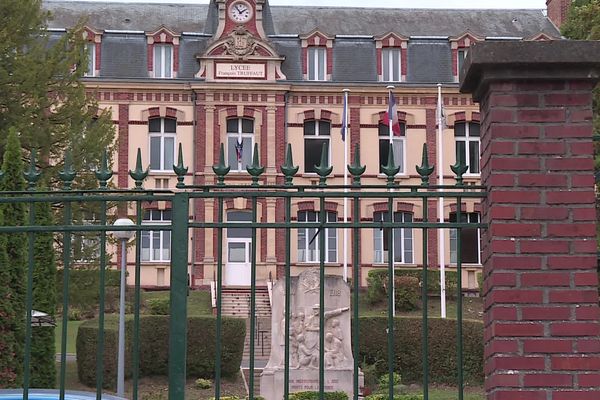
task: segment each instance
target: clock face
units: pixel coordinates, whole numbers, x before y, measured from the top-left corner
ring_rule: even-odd
[[[242,23],[246,22],[251,19],[252,14],[252,10],[250,5],[244,1],[234,1],[229,8],[229,17],[234,21],[238,23]]]

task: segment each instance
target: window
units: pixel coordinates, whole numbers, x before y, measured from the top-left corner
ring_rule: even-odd
[[[458,67],[457,71],[457,75],[460,75],[460,72],[464,63],[464,61],[466,57],[468,49],[459,49],[457,53],[457,67]]]
[[[412,228],[393,228],[393,249],[394,263],[408,264],[413,263],[413,239]],[[387,263],[389,259],[389,236],[392,230],[387,228],[374,229],[374,263]],[[413,217],[411,213],[405,212],[394,212],[394,222],[403,223],[409,223],[413,221]],[[389,212],[375,212],[373,217],[375,222],[390,222]]]
[[[298,229],[298,262],[320,262],[320,258],[319,237],[317,228],[306,228],[304,229]],[[337,261],[337,238],[335,229],[325,228],[325,262],[329,263],[333,263]],[[320,213],[316,211],[300,211],[298,214],[298,222],[318,222]],[[335,212],[326,212],[326,222],[337,222],[337,216]]]
[[[228,163],[231,168],[231,171],[238,172],[246,171],[246,165],[251,165],[252,161],[254,142],[254,122],[252,119],[244,118],[232,118],[227,120],[227,151]]]
[[[172,66],[173,62],[172,49],[172,45],[166,44],[155,44],[154,47],[154,78],[172,78]]]
[[[401,80],[401,52],[400,48],[384,48],[382,51],[382,71],[383,81],[398,82]]]
[[[308,80],[321,81],[326,81],[326,68],[327,64],[326,57],[326,47],[308,47]]]
[[[171,249],[171,231],[141,231],[141,238],[142,247],[141,252],[141,257],[143,261],[165,262],[170,261]],[[169,225],[171,220],[171,210],[147,210],[144,214],[142,223],[155,225],[160,224]]]
[[[481,259],[480,232],[478,228],[469,228],[461,228],[461,255],[462,263],[475,264],[481,264]],[[450,263],[457,263],[457,243],[458,229],[450,229]],[[475,223],[479,223],[479,213],[469,213],[463,212],[461,215],[461,222]],[[457,214],[454,212],[450,214],[450,222],[457,222]]]
[[[480,174],[480,127],[478,123],[468,122],[455,123],[454,131],[456,144],[456,161],[463,161],[468,167],[467,174]]]
[[[92,77],[95,76],[96,54],[96,44],[94,43],[87,43],[86,45],[87,61],[87,67],[84,76],[88,77]]]
[[[176,120],[168,118],[154,118],[149,120],[150,146],[150,169],[153,171],[171,171],[173,167],[175,154],[176,124]]]
[[[394,163],[398,166],[400,166],[400,174],[404,173],[405,147],[406,124],[400,121],[400,137],[393,133],[392,140],[394,159]],[[379,130],[379,157],[380,163],[379,172],[382,173],[382,166],[388,164],[388,158],[390,138],[389,129],[388,125],[380,123],[378,128]]]
[[[316,173],[315,165],[316,166],[320,164],[322,149],[324,143],[327,147],[328,155],[330,150],[329,142],[330,138],[330,131],[331,125],[329,121],[319,120],[307,120],[304,124],[304,164],[306,173]]]
[[[73,261],[80,263],[91,263],[98,259],[100,255],[100,251],[99,232],[74,232],[72,235],[72,253]],[[78,223],[82,225],[95,225],[97,222],[96,215],[90,211],[84,211],[81,219]]]

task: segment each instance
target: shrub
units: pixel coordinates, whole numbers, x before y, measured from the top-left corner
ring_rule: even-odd
[[[100,272],[99,269],[71,269],[69,272],[69,306],[77,310],[82,318],[92,318],[96,315],[99,302],[99,276]],[[105,307],[109,310],[116,310],[118,307],[118,288],[120,284],[120,271],[116,270],[107,269],[105,274],[106,290],[106,294]],[[62,294],[64,270],[60,268],[57,272],[57,304],[62,304],[63,301]],[[58,312],[63,311],[60,306]]]
[[[151,298],[146,301],[146,305],[150,314],[155,315],[169,315],[170,311],[170,302],[169,298]]]
[[[455,385],[457,373],[456,356],[456,320],[448,319],[432,319],[428,323],[429,347],[429,375],[431,383]],[[394,370],[401,375],[404,381],[410,383],[422,381],[422,318],[396,317],[394,325]],[[360,317],[359,356],[365,363],[377,365],[379,376],[387,371],[387,317]],[[483,383],[483,324],[478,321],[463,321],[463,361],[464,379],[467,384],[479,385]]]
[[[202,317],[188,317],[187,360],[186,370],[188,377],[212,378],[215,372],[216,334],[216,317]],[[168,360],[169,316],[140,316],[140,376],[168,375]],[[91,320],[83,323],[79,328],[77,336],[77,362],[79,381],[89,386],[96,386],[96,351],[98,332],[98,320]],[[230,318],[223,318],[221,342],[222,346],[222,375],[226,377],[235,376],[238,372],[242,357],[245,332],[245,320]],[[116,383],[118,328],[118,317],[107,316],[105,324],[104,363],[104,388],[114,388]],[[126,321],[126,361],[125,370],[126,376],[131,376],[131,364],[133,344],[133,320],[129,317]]]
[[[212,382],[210,379],[206,379],[200,378],[195,381],[195,386],[200,389],[210,389],[212,386]]]
[[[367,300],[372,304],[383,302],[386,298],[386,291],[388,276],[386,269],[374,269],[369,272],[367,278]],[[440,272],[436,270],[427,270],[427,291],[429,296],[439,296],[440,292]],[[454,271],[446,271],[445,275],[446,287],[446,293],[448,298],[455,298],[457,290],[457,273]],[[394,276],[398,277],[403,276],[408,276],[417,278],[421,288],[422,284],[422,270],[418,269],[400,269],[402,270],[395,270]]]
[[[307,391],[303,392],[299,392],[293,393],[289,395],[289,400],[319,400],[319,392],[311,391]],[[323,400],[348,400],[347,393],[338,391],[339,392],[328,392],[324,393]]]
[[[387,388],[389,384],[389,375],[390,374],[386,373],[382,375],[381,375],[378,381],[378,384],[380,388]],[[393,377],[393,385],[396,386],[401,384],[401,378],[400,374],[394,372]]]
[[[399,276],[395,278],[395,302],[397,310],[406,312],[415,310],[419,308],[420,292],[419,285],[419,281],[417,278],[408,276]]]
[[[398,394],[400,395],[395,394],[393,399],[396,400],[422,400],[423,396],[421,395],[409,394]],[[389,398],[388,394],[375,394],[365,397],[365,400],[388,400]]]

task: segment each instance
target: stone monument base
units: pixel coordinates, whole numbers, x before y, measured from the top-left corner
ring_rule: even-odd
[[[283,399],[284,393],[284,369],[264,369],[261,375],[260,385],[261,391],[260,395],[267,400],[279,400]],[[325,381],[324,386],[326,392],[342,391],[348,394],[349,398],[353,398],[353,369],[338,369],[334,370],[326,369],[324,376]],[[319,371],[314,369],[290,369],[290,382],[289,389],[290,393],[306,391],[319,391]],[[359,371],[359,388],[364,388],[364,374]]]

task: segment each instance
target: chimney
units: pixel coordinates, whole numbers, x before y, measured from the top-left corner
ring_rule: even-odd
[[[569,8],[573,0],[546,0],[547,10],[547,16],[556,27],[560,29],[561,25],[566,19]]]

